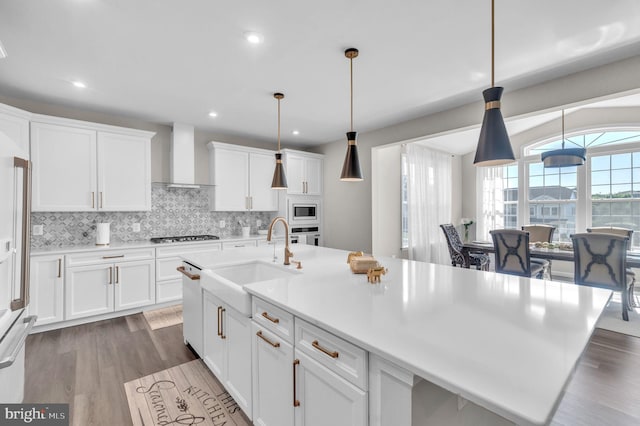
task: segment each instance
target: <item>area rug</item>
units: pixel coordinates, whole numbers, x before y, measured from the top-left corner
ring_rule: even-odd
[[[183,323],[182,310],[182,305],[180,304],[164,308],[143,312],[144,317],[152,330],[155,330],[161,328]]]
[[[630,311],[628,313],[629,317],[629,321],[624,321],[622,318],[621,297],[619,292],[614,292],[611,300],[603,313],[596,326],[598,328],[604,329],[612,331],[637,337],[640,337],[640,307],[635,307]],[[637,292],[636,293],[635,299],[636,305],[640,306],[640,301]]]
[[[138,426],[160,426],[172,424],[185,425],[217,426],[221,425],[234,426],[252,426],[250,422],[233,399],[206,367],[201,360],[195,360],[124,384],[133,425]]]

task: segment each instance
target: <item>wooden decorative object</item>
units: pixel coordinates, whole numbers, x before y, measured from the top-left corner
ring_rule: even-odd
[[[372,268],[368,270],[367,274],[367,278],[369,283],[373,284],[381,282],[381,275],[385,275],[388,270],[382,266]]]
[[[350,267],[353,273],[360,274],[365,274],[370,270],[368,269],[374,268],[380,266],[378,262],[374,257],[370,256],[356,256],[351,259],[350,263]]]

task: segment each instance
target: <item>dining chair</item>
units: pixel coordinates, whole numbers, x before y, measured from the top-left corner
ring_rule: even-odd
[[[615,235],[628,237],[627,249],[631,249],[632,238],[634,230],[626,228],[620,227],[606,226],[604,227],[597,227],[587,228],[587,233],[595,233]],[[634,292],[633,291],[634,285],[633,283],[630,293],[630,305],[635,306]],[[634,284],[636,278],[635,273],[631,268],[627,268],[626,272],[628,276],[632,276]]]
[[[551,243],[553,238],[556,227],[551,225],[541,224],[535,224],[533,225],[525,225],[520,228],[524,231],[529,232],[529,242],[544,242]],[[552,279],[551,268],[551,261],[547,259],[548,265],[546,270],[546,274],[549,279]],[[544,264],[545,260],[534,257],[530,260],[535,263],[540,263]]]
[[[508,229],[490,231],[493,241],[496,259],[496,272],[520,276],[542,278],[546,268],[548,268],[548,261],[542,260],[540,263],[531,261],[529,242],[529,235],[527,231]]]
[[[473,265],[479,270],[489,271],[490,259],[488,255],[481,253],[469,253],[469,261],[470,265],[466,265],[465,257],[462,251],[463,249],[463,244],[457,230],[453,224],[441,224],[440,226],[444,233],[446,238],[452,266],[470,267],[468,266]]]
[[[571,236],[573,242],[574,258],[574,280],[576,284],[615,290],[621,292],[623,320],[628,321],[628,310],[631,309],[635,276],[627,273],[626,260],[628,237],[606,233],[579,233]]]

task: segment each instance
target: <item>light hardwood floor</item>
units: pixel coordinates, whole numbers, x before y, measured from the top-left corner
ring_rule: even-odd
[[[56,403],[69,403],[72,421],[76,425],[131,425],[123,383],[195,359],[194,354],[184,346],[182,339],[182,324],[151,331],[141,313],[125,317],[31,335],[27,341],[25,402]],[[552,421],[552,425],[615,425],[640,425],[640,339],[608,331],[597,329],[581,360]]]

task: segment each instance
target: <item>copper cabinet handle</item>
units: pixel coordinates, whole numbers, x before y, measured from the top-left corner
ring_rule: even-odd
[[[109,268],[109,279],[108,284],[112,284],[113,278],[113,267],[109,267],[108,270]]]
[[[119,266],[117,266],[115,267],[116,275],[115,284],[118,284],[119,282]]]
[[[300,364],[300,363],[299,359],[295,359],[293,362],[293,406],[296,407],[300,406],[300,403],[298,399],[297,401],[296,394],[296,366]]]
[[[226,339],[226,336],[224,335],[223,326],[223,315],[226,310],[222,306],[218,306],[218,336],[222,339]]]
[[[92,203],[91,208],[95,208],[95,192],[93,191],[92,190],[91,195]]]
[[[100,208],[103,208],[103,193],[104,192],[100,191]]]
[[[198,280],[200,279],[200,275],[198,274],[192,274],[186,271],[186,269],[182,266],[178,267],[177,266],[177,271],[181,272],[183,274],[192,280]]]
[[[105,259],[122,258],[126,257],[124,256],[126,255],[114,255],[110,256],[104,256],[101,258]]]
[[[276,324],[280,323],[278,318],[271,317],[266,311],[261,314],[261,315],[268,320]]]
[[[280,343],[279,342],[275,342],[275,343],[266,338],[262,333],[262,331],[259,331],[255,334],[270,345],[275,348],[279,348],[280,347]]]
[[[57,277],[60,278],[61,278],[61,272],[62,258],[59,258],[58,261],[58,272]]]
[[[328,349],[324,348],[319,344],[318,340],[314,340],[311,345],[316,349],[320,351],[333,358],[338,358],[339,354],[337,351],[329,351]]]

